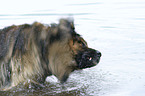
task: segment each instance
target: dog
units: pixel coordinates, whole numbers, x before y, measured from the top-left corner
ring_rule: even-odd
[[[87,42],[75,31],[74,22],[73,20],[63,18],[61,19],[60,19],[58,24],[45,25],[38,22],[34,22],[33,24],[25,24],[16,26],[14,25],[5,28],[0,30],[0,89],[5,91],[10,89],[16,86],[20,83],[28,81],[37,85],[39,85],[43,84],[47,76],[54,75],[59,79],[61,83],[62,83],[66,82],[71,72],[78,70],[92,67],[98,64],[100,60],[101,54],[102,53],[94,49],[88,47]]]

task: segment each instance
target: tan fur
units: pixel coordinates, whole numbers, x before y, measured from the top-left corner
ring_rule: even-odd
[[[61,81],[66,81],[70,73],[76,69],[77,69],[77,64],[74,57],[77,53],[78,51],[83,50],[82,42],[86,47],[88,45],[87,44],[84,39],[75,33],[73,23],[66,19],[60,19],[60,20],[59,24],[55,24],[51,26],[45,26],[42,24],[38,22],[36,22],[31,25],[26,24],[17,26],[11,26],[7,28],[0,30],[0,62],[0,86],[1,90],[6,90],[10,89],[15,86],[22,82],[25,86],[29,83],[34,83],[41,86],[44,82],[46,77],[49,75],[54,75]],[[2,47],[5,46],[5,48]],[[74,36],[72,35],[75,34]],[[79,41],[80,43],[77,42]]]
[[[72,55],[72,50],[71,50],[69,45],[67,44],[62,44],[58,42],[54,44],[50,47],[50,54],[49,52],[50,56],[49,58],[50,64],[49,68],[51,69],[52,73],[59,77],[60,81],[62,77],[62,75],[67,74],[69,74],[73,69],[71,68],[72,64],[74,67],[76,64],[77,63],[73,60],[72,59],[73,55],[72,57],[73,53]]]

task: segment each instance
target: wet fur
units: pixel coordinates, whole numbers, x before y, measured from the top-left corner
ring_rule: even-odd
[[[43,24],[36,22],[31,25],[27,24],[16,26],[12,25],[14,26],[7,27],[1,30],[0,31],[0,86],[1,90],[7,90],[13,87],[18,85],[20,83],[25,82],[24,84],[29,81],[38,85],[40,84],[40,85],[44,83],[46,77],[53,74],[54,75],[59,79],[62,83],[66,81],[68,77],[71,72],[77,69],[77,64],[75,60],[75,55],[77,54],[78,50],[82,50],[82,46],[75,42],[79,40],[88,46],[87,45],[85,41],[75,32],[73,22],[66,19],[60,19],[60,20],[59,24],[53,24],[50,26],[44,26]]]

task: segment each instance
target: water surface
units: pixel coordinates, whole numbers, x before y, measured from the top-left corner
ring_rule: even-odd
[[[20,96],[49,96],[53,95],[60,96],[60,95],[67,96],[145,96],[145,0],[84,0],[72,0],[63,0],[59,1],[55,0],[51,1],[47,0],[23,0],[25,1],[16,0],[10,1],[6,0],[2,0],[0,8],[0,28],[15,24],[16,25],[26,23],[32,24],[35,21],[41,22],[47,24],[54,22],[58,22],[59,18],[66,17],[73,17],[75,21],[76,31],[84,37],[88,43],[90,47],[94,48],[102,52],[103,56],[102,55],[101,61],[98,65],[92,68],[86,69],[82,71],[77,71],[72,74],[71,75],[67,83],[62,86],[55,77],[49,77],[46,79],[47,83],[45,88],[39,89],[34,89],[32,88],[28,89],[24,89],[20,85],[18,88],[11,90],[7,92],[0,92],[2,96],[8,95],[11,96],[21,95]]]

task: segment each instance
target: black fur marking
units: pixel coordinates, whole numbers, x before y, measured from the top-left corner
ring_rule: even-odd
[[[9,62],[10,64],[10,59],[8,62],[2,61],[0,63],[0,83],[1,85],[0,86],[3,86],[4,87],[9,84],[11,80],[11,75],[10,77],[11,72],[11,68]]]
[[[64,74],[64,75],[61,80],[61,82],[62,84],[67,81],[67,80],[69,76],[68,74]]]
[[[52,75],[52,73],[49,69],[48,67],[49,63],[49,61],[47,57],[49,57],[47,55],[49,54],[47,49],[48,45],[46,44],[45,40],[40,40],[40,43],[38,44],[40,47],[41,57],[43,61],[40,61],[45,63],[42,63],[47,65],[45,66],[41,66],[45,68],[43,68],[44,70],[44,76],[48,76]]]
[[[13,28],[17,26],[13,25],[8,27],[7,27],[1,30],[4,32],[7,32],[11,30]]]
[[[19,29],[15,32],[15,37],[16,35],[15,40],[15,42],[12,55],[13,57],[16,51],[17,50],[21,50],[18,52],[24,53],[25,51],[25,43],[28,41],[24,39],[29,37],[25,36],[26,34],[23,32],[22,31],[27,28],[32,27],[30,25],[26,24],[25,25],[21,25]]]
[[[24,43],[24,37],[23,33],[20,32],[22,31],[20,31],[16,39],[13,52],[15,53],[16,50],[21,50],[21,52],[24,52],[24,45],[25,41]]]
[[[45,47],[45,40],[41,40],[40,43],[40,50],[42,54],[41,54],[43,59],[45,60],[43,61],[47,61],[46,55],[44,54],[47,54],[47,51]]]
[[[59,29],[58,32],[55,34],[51,34],[50,37],[49,44],[51,44],[55,42],[60,40],[62,36],[60,31],[59,33]]]
[[[14,25],[13,26],[7,27],[2,30],[0,30],[0,59],[6,56],[9,46],[11,37],[11,33],[9,32],[12,28],[16,27]]]
[[[2,31],[0,31],[0,59],[5,56],[7,52],[7,47],[8,49],[6,42],[5,37],[6,39],[6,33],[5,33]]]
[[[101,58],[101,53],[98,51],[90,48],[83,51],[80,51],[76,56],[75,58],[78,66],[76,66],[80,69],[89,68],[95,66],[98,62],[99,64],[100,56]],[[94,63],[95,61],[95,65]]]

